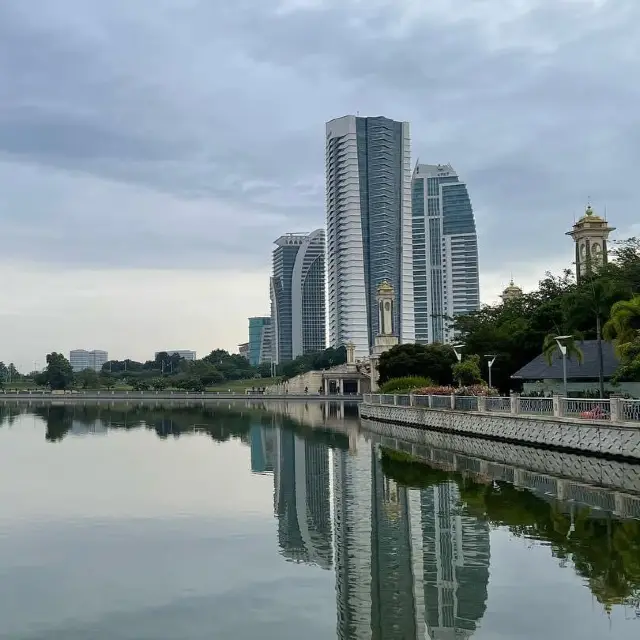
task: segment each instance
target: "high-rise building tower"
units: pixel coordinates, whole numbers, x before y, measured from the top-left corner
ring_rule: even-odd
[[[325,230],[319,229],[309,234],[299,233],[291,233],[282,236],[275,241],[276,248],[273,252],[273,273],[270,284],[271,306],[271,327],[272,361],[277,364],[291,360],[306,353],[325,350],[326,344],[325,296]]]
[[[410,140],[409,124],[380,117],[365,118],[349,115],[326,123],[326,186],[329,337],[331,346],[336,347],[353,342],[357,357],[366,357],[374,343],[378,319],[376,296],[377,287],[384,279],[389,282],[396,294],[393,325],[397,328],[400,342],[413,342],[415,338],[413,296]]]
[[[413,172],[412,189],[413,233],[413,273],[415,304],[415,341],[422,344],[438,342],[445,343],[454,340],[450,320],[458,315],[476,311],[480,308],[478,249],[476,229],[473,211],[466,184],[462,182],[451,165],[435,165],[417,164]]]
[[[265,362],[269,362],[271,354],[271,316],[265,317],[251,317],[248,319],[249,323],[249,349],[248,358],[252,366],[256,366]]]
[[[609,234],[616,229],[609,226],[606,220],[594,213],[592,207],[588,205],[584,214],[567,234],[572,237],[575,243],[576,269],[577,281],[581,280],[608,262],[608,251],[607,242]]]

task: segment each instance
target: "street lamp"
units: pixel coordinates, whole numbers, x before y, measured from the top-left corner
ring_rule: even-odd
[[[491,354],[485,354],[485,358],[489,359],[488,360],[488,380],[489,388],[493,387],[492,386],[492,367],[497,357],[497,355]]]
[[[561,336],[556,336],[555,340],[562,355],[563,369],[564,398],[568,397],[567,372],[567,366],[566,362],[567,354],[567,345],[563,341],[574,338],[572,335],[565,335]]]
[[[460,350],[465,346],[462,344],[453,344],[455,345],[451,345],[457,358],[459,364],[462,360],[462,353],[458,350]],[[462,382],[461,378],[458,378],[458,386],[462,388]]]

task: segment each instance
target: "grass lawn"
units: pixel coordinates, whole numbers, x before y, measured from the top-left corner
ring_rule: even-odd
[[[207,388],[207,391],[220,392],[227,392],[230,390],[233,392],[240,392],[244,393],[246,389],[250,389],[253,387],[264,387],[278,383],[281,379],[277,377],[275,378],[260,378],[243,380],[229,381],[213,386]]]

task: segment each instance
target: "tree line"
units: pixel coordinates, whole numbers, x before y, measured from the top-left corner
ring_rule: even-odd
[[[237,354],[231,354],[225,350],[217,349],[199,360],[186,360],[178,354],[158,353],[154,359],[142,362],[129,359],[107,361],[99,372],[92,369],[74,372],[69,361],[61,352],[47,353],[45,370],[25,376],[19,375],[13,366],[13,382],[29,380],[35,385],[55,390],[112,388],[127,386],[139,391],[173,388],[198,392],[210,387],[236,381],[251,380],[257,387],[263,379],[267,385],[272,372],[270,362],[253,367],[246,358]],[[309,353],[275,367],[277,377],[289,378],[311,370],[328,368],[346,362],[346,349],[342,347],[337,349],[330,348],[318,353]],[[0,381],[7,378],[0,367]]]
[[[496,356],[492,371],[492,384],[502,392],[518,389],[518,383],[511,380],[511,375],[543,352],[549,361],[557,347],[555,336],[573,336],[568,342],[569,356],[581,359],[580,340],[611,341],[621,362],[613,382],[640,381],[640,240],[632,238],[615,244],[609,263],[578,283],[572,271],[567,269],[558,276],[548,272],[535,290],[503,303],[483,306],[478,312],[459,316],[452,320],[457,341],[462,345],[463,360],[456,373],[457,358],[452,348],[446,345],[399,345],[381,356],[379,368],[381,384],[396,378],[410,376],[425,377],[440,385],[453,385],[458,377],[465,377],[465,384],[474,384],[476,377],[488,381],[487,353]]]

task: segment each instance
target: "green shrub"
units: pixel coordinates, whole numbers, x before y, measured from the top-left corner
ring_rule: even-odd
[[[418,388],[433,386],[433,382],[429,378],[415,376],[417,377],[408,377],[396,378],[389,380],[382,385],[379,392],[383,394],[406,394]]]

